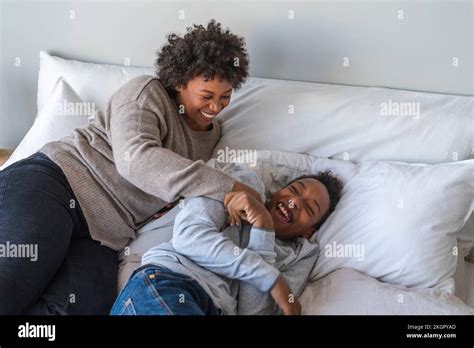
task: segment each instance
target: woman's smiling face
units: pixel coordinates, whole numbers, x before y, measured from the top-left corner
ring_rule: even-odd
[[[233,88],[229,82],[217,78],[211,79],[201,76],[197,76],[188,82],[186,86],[180,86],[176,88],[177,92],[176,101],[179,113],[184,113],[185,120],[190,128],[197,131],[206,131],[215,117],[229,104]]]

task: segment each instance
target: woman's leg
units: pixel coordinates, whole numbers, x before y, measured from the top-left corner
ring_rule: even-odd
[[[67,253],[72,236],[84,237],[88,235],[87,226],[85,232],[80,220],[80,208],[72,192],[68,187],[67,181],[59,168],[44,155],[38,153],[12,165],[0,172],[0,314],[20,314],[36,303],[60,268]]]
[[[216,315],[221,312],[214,304],[212,300],[209,296],[196,281],[185,275],[179,274],[158,266],[149,265],[137,271],[136,271],[118,297],[111,311],[111,315]]]
[[[74,237],[71,242],[64,261],[59,270],[39,299],[25,314],[32,315],[47,315],[51,314],[68,315],[108,315],[117,295],[117,276],[118,260],[117,253],[113,250],[102,245],[98,242],[87,238],[78,239]]]

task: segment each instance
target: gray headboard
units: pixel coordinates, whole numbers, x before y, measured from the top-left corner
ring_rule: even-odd
[[[194,23],[205,24],[212,17],[233,31],[245,37],[250,55],[252,76],[356,85],[377,86],[444,93],[473,95],[473,13],[471,1],[416,1],[245,1],[22,1],[0,0],[1,53],[0,58],[0,147],[15,147],[30,127],[36,113],[38,54],[41,49],[66,58],[103,63],[124,64],[126,58],[134,66],[152,66],[155,52],[165,43],[166,35],[173,32],[184,33],[186,27]]]

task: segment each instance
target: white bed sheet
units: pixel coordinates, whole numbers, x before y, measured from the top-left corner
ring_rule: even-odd
[[[467,306],[457,297],[451,294],[450,290],[434,289],[410,289],[380,282],[373,278],[349,268],[342,268],[317,281],[308,284],[300,298],[303,309],[303,314],[310,315],[427,315],[474,315],[474,309]]]

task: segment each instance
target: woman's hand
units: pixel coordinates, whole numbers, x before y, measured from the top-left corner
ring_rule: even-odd
[[[302,310],[300,302],[295,297],[292,293],[284,278],[279,277],[277,281],[271,291],[271,295],[280,309],[282,309],[284,315],[301,315],[301,310]]]
[[[271,229],[273,228],[273,221],[270,214],[261,201],[259,201],[252,195],[245,191],[240,191],[238,192],[233,192],[229,193],[225,196],[224,205],[229,213],[229,225],[240,224],[242,220],[249,222],[253,226]]]
[[[236,181],[230,193],[235,192],[243,191],[248,193],[258,200],[259,202],[263,203],[260,195],[258,192],[249,186],[238,181]]]
[[[229,214],[229,221],[230,225],[240,224],[241,216],[240,218],[241,212],[234,207],[229,210],[229,203],[234,200],[236,196],[242,196],[238,193],[246,193],[252,197],[258,202],[263,203],[259,193],[255,190],[249,186],[238,181],[236,181],[233,186],[232,191],[226,194],[224,198],[224,205]]]

